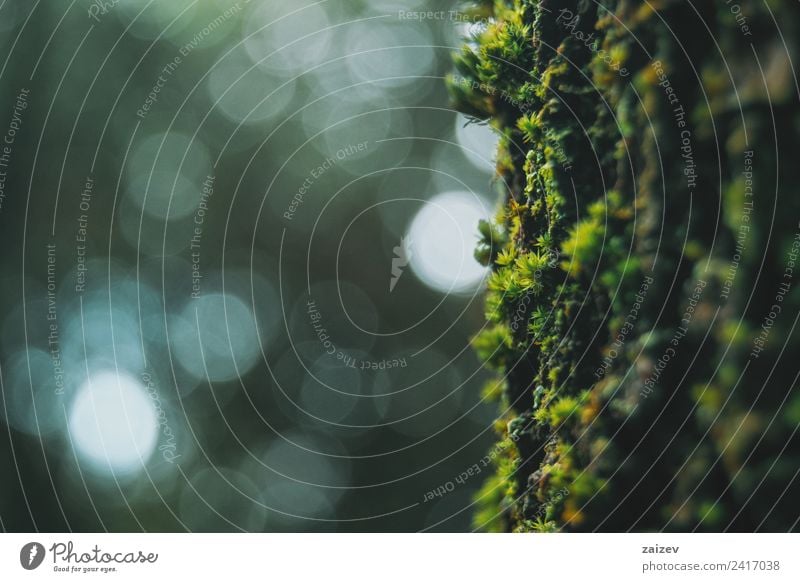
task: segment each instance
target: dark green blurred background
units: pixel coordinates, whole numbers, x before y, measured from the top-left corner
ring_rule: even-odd
[[[481,293],[484,270],[471,259],[478,219],[492,213],[492,133],[450,110],[443,79],[467,26],[449,3],[418,4],[393,0],[308,2],[203,0],[38,1],[0,0],[0,119],[1,159],[0,368],[2,387],[0,453],[0,524],[4,530],[237,531],[467,530],[473,495],[486,475],[463,478],[443,495],[429,495],[481,460],[491,444],[494,406],[482,403],[481,389],[487,378],[467,342],[483,324]]]

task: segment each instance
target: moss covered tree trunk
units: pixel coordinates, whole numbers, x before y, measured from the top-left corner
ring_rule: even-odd
[[[486,392],[500,403],[499,442],[491,454],[497,470],[481,491],[475,525],[488,530],[619,530],[782,531],[797,529],[800,458],[800,401],[797,322],[800,311],[800,197],[798,85],[796,75],[800,4],[786,0],[711,2],[616,0],[566,1],[499,0],[472,5],[473,17],[489,22],[458,56],[449,87],[460,110],[490,123],[502,134],[496,181],[504,200],[494,225],[483,224],[479,258],[492,266],[486,307],[487,325],[474,341],[480,357],[499,372],[497,385]]]

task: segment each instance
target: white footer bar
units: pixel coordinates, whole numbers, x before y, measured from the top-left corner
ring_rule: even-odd
[[[106,580],[113,581],[225,579],[234,582],[251,580],[390,581],[411,582],[433,580],[526,580],[549,579],[578,581],[583,578],[606,580],[747,580],[760,581],[800,580],[800,536],[796,534],[529,534],[525,535],[437,534],[4,534],[0,536],[0,580]]]

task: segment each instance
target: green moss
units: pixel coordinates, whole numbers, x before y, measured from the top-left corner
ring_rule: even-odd
[[[789,472],[770,471],[768,459],[800,459],[800,444],[789,430],[800,408],[795,397],[783,411],[784,423],[772,423],[759,448],[759,464],[742,464],[759,431],[794,383],[789,370],[769,370],[767,355],[745,369],[744,361],[765,314],[747,297],[751,269],[771,282],[780,279],[791,236],[769,236],[771,215],[767,200],[752,218],[747,250],[742,254],[731,296],[721,300],[718,292],[729,270],[743,213],[742,155],[750,147],[761,165],[760,193],[797,184],[800,172],[790,147],[774,155],[773,125],[789,140],[800,123],[797,103],[785,99],[777,110],[764,106],[763,88],[734,94],[727,67],[753,68],[752,52],[723,4],[699,6],[704,26],[687,3],[605,0],[601,3],[566,1],[557,7],[529,0],[486,0],[472,6],[492,22],[473,44],[454,56],[457,74],[448,80],[455,105],[466,114],[491,122],[502,136],[497,157],[498,182],[504,185],[504,201],[493,224],[483,223],[476,257],[492,268],[485,306],[490,326],[473,340],[479,357],[505,378],[485,393],[502,401],[501,438],[510,425],[516,437],[479,495],[475,524],[488,530],[537,531],[608,529],[743,529],[762,521],[773,530],[791,528],[797,513],[766,507],[767,491],[800,491]],[[696,279],[709,281],[673,360],[645,397],[644,385],[680,323]],[[689,191],[680,149],[681,133],[654,61],[658,61],[685,112],[698,174],[696,190]],[[766,8],[751,6],[752,41],[759,46],[771,44]],[[781,200],[779,222],[794,231],[800,199]],[[797,5],[775,4],[787,22],[800,22]],[[800,311],[800,292],[785,297],[784,312]],[[562,7],[578,17],[573,29],[558,20]],[[764,487],[756,497],[746,488],[761,481]],[[759,289],[762,304],[775,291]],[[768,174],[780,162],[781,178]],[[587,45],[575,31],[595,40]],[[777,79],[780,61],[770,70]],[[674,473],[691,456],[685,470]]]

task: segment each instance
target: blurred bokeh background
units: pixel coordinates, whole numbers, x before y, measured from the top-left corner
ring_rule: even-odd
[[[493,213],[492,159],[496,140],[489,127],[473,124],[450,108],[443,78],[452,68],[451,57],[472,25],[448,2],[401,0],[112,0],[0,1],[0,230],[2,258],[0,265],[0,427],[0,526],[6,531],[362,531],[467,530],[474,496],[486,474],[456,479],[483,459],[493,441],[494,408],[480,396],[489,378],[470,349],[469,338],[483,326],[482,289],[486,272],[473,258],[478,221]]]

